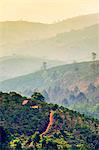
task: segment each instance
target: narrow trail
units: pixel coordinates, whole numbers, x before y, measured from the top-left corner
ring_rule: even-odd
[[[45,130],[41,135],[42,136],[46,134],[49,130],[53,123],[53,119],[54,121],[53,116],[54,112],[51,110],[50,114],[49,121],[47,128]],[[27,104],[29,100],[24,100],[22,103],[22,105],[26,105]],[[35,106],[31,106],[30,108],[37,109],[40,107],[36,105]]]
[[[50,116],[49,120],[50,120],[48,125],[45,131],[41,134],[42,136],[46,134],[49,130],[50,126],[51,127],[53,123],[53,111],[50,112]]]

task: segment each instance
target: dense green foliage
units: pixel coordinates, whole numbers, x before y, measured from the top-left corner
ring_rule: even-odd
[[[38,100],[44,102],[45,98],[44,97],[41,93],[37,92],[34,92],[32,96],[30,97],[34,100]]]
[[[23,107],[22,102],[27,98],[25,98],[14,92],[9,93],[2,93],[1,91],[0,96],[0,104],[1,102],[0,111],[0,118],[1,118],[0,122],[1,126],[0,128],[1,134],[1,150],[31,150],[36,149],[41,150],[67,150],[65,149],[72,150],[98,150],[99,145],[98,140],[99,142],[99,136],[98,131],[99,125],[99,121],[92,118],[88,118],[84,115],[81,115],[81,114],[63,107],[59,107],[58,105],[48,104],[39,100],[28,99],[29,102],[25,105]],[[46,129],[49,123],[50,119],[49,119],[51,110],[52,112],[53,110],[53,122],[48,131],[42,137],[42,134]],[[40,107],[36,108],[31,108],[31,106],[35,106],[35,105]]]

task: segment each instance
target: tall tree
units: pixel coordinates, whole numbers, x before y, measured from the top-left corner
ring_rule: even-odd
[[[97,54],[94,52],[92,52],[92,58],[94,62],[96,59]]]
[[[95,80],[95,76],[97,68],[96,60],[97,54],[94,52],[92,52],[92,61],[93,61],[91,66],[93,73],[93,83]]]
[[[42,67],[43,70],[47,70],[47,62],[43,62]]]

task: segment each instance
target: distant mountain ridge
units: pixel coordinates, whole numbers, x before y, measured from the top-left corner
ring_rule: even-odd
[[[34,22],[22,21],[10,21],[0,22],[0,30],[2,31],[1,34],[2,36],[2,34],[7,32],[8,34],[8,31],[6,30],[12,31],[11,34],[16,31],[27,32],[29,33],[32,29],[32,32],[36,33],[37,31],[39,34],[40,30],[41,30],[43,34],[44,37],[44,33],[51,32],[49,33],[53,33],[53,37],[54,36],[57,34],[64,32],[68,32],[68,31],[81,29],[95,24],[98,23],[99,23],[99,13],[95,13],[97,14],[91,14],[79,16],[71,18],[58,22],[51,24],[47,24]],[[49,34],[48,37],[52,37],[52,35]],[[39,36],[37,39],[40,37],[40,33]],[[51,31],[52,29],[52,32]]]
[[[47,62],[47,68],[51,68],[51,67],[73,62],[75,60],[79,61],[83,61],[87,60],[87,61],[91,60],[91,54],[93,51],[97,53],[97,59],[99,59],[99,51],[98,53],[99,45],[99,41],[98,43],[99,35],[99,24],[96,24],[89,27],[87,27],[83,29],[77,30],[73,30],[70,32],[65,32],[57,35],[57,36],[46,39],[35,41],[33,42],[29,41],[29,46],[25,41],[22,43],[18,43],[17,48],[15,45],[15,48],[19,54],[21,52],[23,56],[18,55],[14,54],[11,56],[7,57],[0,57],[0,81],[6,80],[12,78],[23,75],[35,72],[36,71],[40,70],[43,62]],[[45,58],[47,57],[40,58],[39,55],[43,56],[43,54],[48,56],[48,59]],[[32,52],[38,55],[38,57],[36,57],[32,56]],[[12,43],[11,43],[5,46],[14,46],[12,41]],[[28,51],[31,55],[30,57],[28,54]],[[53,60],[50,60],[50,58],[53,58]],[[10,50],[11,49],[7,48],[5,49],[9,49]],[[64,61],[59,61],[62,60],[63,59]],[[27,56],[24,55],[26,55],[27,53]]]
[[[65,32],[57,35],[57,36],[42,40],[36,41],[33,43],[31,43],[31,44],[33,48],[30,52],[32,54],[33,51],[36,51],[38,54],[42,51],[46,56],[47,54],[49,55],[48,57],[59,59],[58,58],[68,61],[66,62],[70,62],[74,60],[81,61],[91,60],[90,59],[89,55],[94,51],[97,53],[98,60],[99,58],[99,51],[98,53],[99,45],[99,41],[98,43],[99,35],[99,24],[95,24],[89,27],[85,27],[87,28],[77,30],[73,30],[69,32]]]
[[[47,68],[49,68],[60,65],[66,63],[61,61],[55,60],[49,60],[44,58],[40,58],[29,56],[11,55],[13,56],[0,57],[0,81],[2,81],[16,77],[31,73],[32,72],[38,71],[42,69],[43,63],[44,62],[48,63],[47,64]]]
[[[89,54],[94,51],[98,54],[99,54],[98,50],[99,48],[99,41],[98,43],[99,35],[99,24],[94,24],[92,26],[77,30],[73,30],[69,32],[65,32],[57,35],[57,36],[46,39],[40,40],[31,41],[33,40],[27,37],[27,40],[24,39],[24,37],[21,37],[20,42],[18,38],[15,39],[17,40],[16,43],[14,38],[8,42],[8,44],[5,42],[7,41],[2,38],[1,39],[1,51],[3,48],[4,52],[9,51],[9,54],[13,52],[15,54],[21,54],[28,55],[28,54],[32,56],[34,55],[36,57],[42,57],[47,56],[48,59],[56,59],[65,60],[68,62],[75,60],[82,60],[80,61],[90,60],[89,58]],[[2,45],[2,40],[5,44]],[[8,40],[10,39],[8,38],[7,38]],[[76,54],[76,55],[73,54],[77,53]]]
[[[61,33],[68,32],[69,32],[72,30],[79,30],[93,25],[99,23],[99,15],[98,13],[96,14],[91,14],[77,17],[69,19],[65,20],[67,21],[62,21],[58,23],[53,24],[49,24],[35,23],[23,21],[12,21],[0,22],[0,50],[4,49],[2,50],[6,53],[5,54],[9,52],[10,54],[15,53],[17,54],[18,53],[22,51],[22,53],[29,50],[32,51],[35,49],[35,42],[33,41],[38,41],[38,40],[50,38],[55,36]],[[34,43],[34,48],[32,44],[32,43]]]

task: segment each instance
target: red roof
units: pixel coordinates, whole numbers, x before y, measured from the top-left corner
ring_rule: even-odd
[[[22,103],[22,105],[26,105],[27,104],[29,100],[24,100]]]

